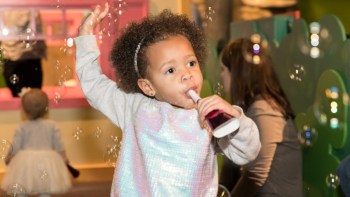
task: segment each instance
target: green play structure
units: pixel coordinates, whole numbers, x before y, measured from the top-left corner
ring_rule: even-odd
[[[350,57],[350,41],[347,37],[341,21],[335,15],[325,15],[316,23],[308,23],[303,19],[295,19],[290,16],[276,16],[269,18],[246,22],[236,22],[231,24],[230,31],[230,39],[233,40],[242,37],[249,37],[254,34],[259,34],[267,41],[279,78],[297,116],[295,120],[303,147],[303,169],[305,197],[343,196],[336,174],[336,169],[342,159],[350,154],[350,141],[348,124],[350,120],[348,115],[349,109]],[[209,83],[205,87],[218,83],[218,55],[213,53],[215,45],[209,42],[209,46],[212,53],[204,70],[204,77]],[[311,39],[311,33],[316,34],[317,42]]]

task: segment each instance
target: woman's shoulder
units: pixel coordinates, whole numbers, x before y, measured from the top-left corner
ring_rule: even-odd
[[[277,109],[278,108],[273,106],[277,106],[276,102],[272,99],[269,99],[267,100],[260,97],[252,103],[248,108],[247,113],[248,116],[269,115],[274,116],[283,116],[282,112]]]

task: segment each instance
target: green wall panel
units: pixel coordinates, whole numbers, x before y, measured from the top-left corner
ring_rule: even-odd
[[[304,165],[304,186],[305,196],[317,197],[322,196],[344,196],[337,181],[330,183],[331,177],[336,173],[336,168],[341,160],[350,154],[350,143],[348,123],[350,120],[348,114],[349,109],[350,65],[350,41],[346,37],[346,32],[342,23],[336,15],[325,15],[318,22],[320,27],[319,32],[318,56],[312,56],[309,24],[303,19],[295,20],[280,16],[253,21],[236,23],[231,23],[231,39],[250,36],[255,33],[262,35],[268,41],[276,72],[297,116],[295,120],[304,147],[303,151]]]
[[[318,21],[325,15],[334,14],[332,15],[337,15],[344,25],[346,30],[346,32],[350,33],[350,14],[349,10],[350,6],[350,1],[348,0],[334,0],[330,1],[320,0],[301,0],[298,4],[301,13],[301,17],[305,19],[308,23],[310,23],[314,21]]]

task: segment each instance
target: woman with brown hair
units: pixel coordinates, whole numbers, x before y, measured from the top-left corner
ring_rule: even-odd
[[[221,75],[225,91],[229,93],[232,104],[241,106],[248,117],[252,118],[258,127],[262,146],[258,157],[252,162],[242,167],[242,173],[238,182],[232,190],[232,196],[242,197],[259,196],[302,196],[302,156],[301,147],[297,135],[296,128],[293,121],[294,115],[289,102],[284,92],[281,87],[277,76],[274,70],[272,60],[259,35],[254,35],[249,39],[238,39],[227,45],[223,50],[221,58],[221,66],[222,70]]]

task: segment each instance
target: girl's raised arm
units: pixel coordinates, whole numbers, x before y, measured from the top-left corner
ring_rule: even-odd
[[[105,6],[103,10],[101,10],[101,6],[99,5],[97,5],[93,11],[84,19],[80,27],[79,28],[79,35],[89,35],[93,34],[93,31],[96,26],[101,22],[108,13],[109,9],[109,4],[105,2]]]

